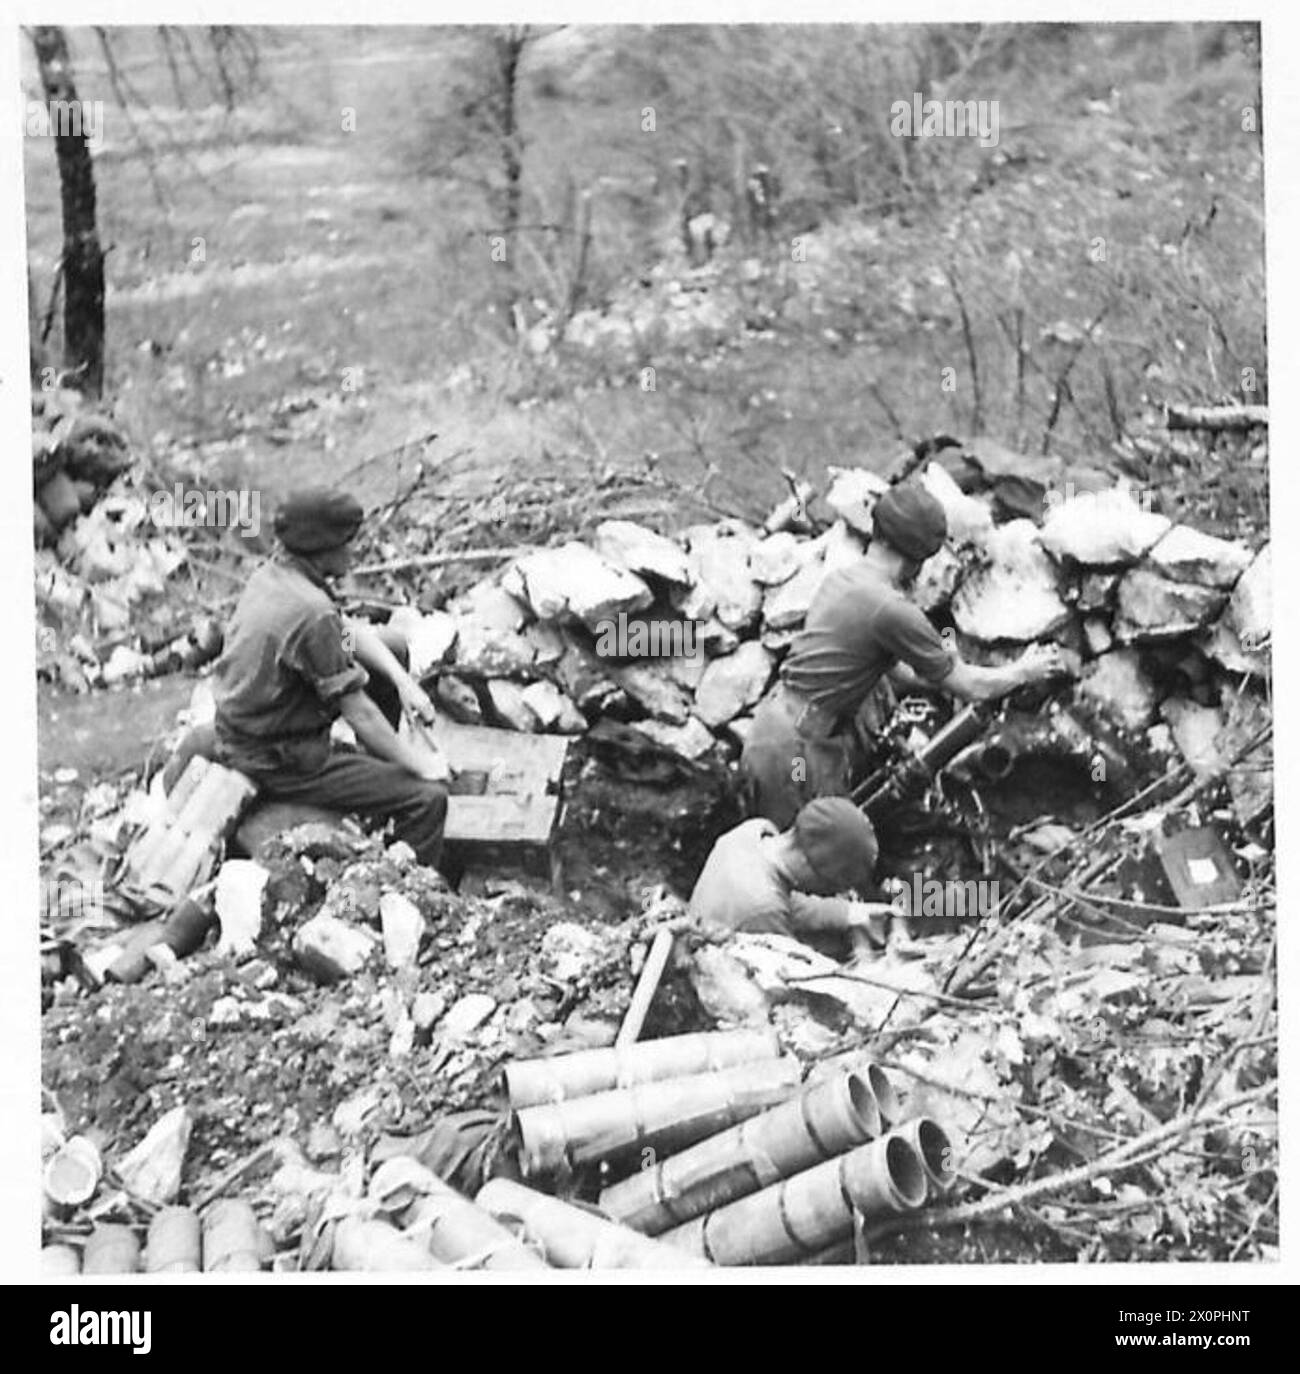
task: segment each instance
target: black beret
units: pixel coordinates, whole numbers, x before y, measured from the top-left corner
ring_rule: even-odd
[[[947,537],[947,522],[943,507],[936,498],[923,488],[913,483],[903,483],[892,487],[880,497],[873,510],[873,533],[912,560],[922,562],[937,552]]]
[[[307,488],[291,494],[278,506],[273,523],[274,532],[292,553],[310,554],[332,550],[347,544],[356,536],[363,519],[363,510],[359,502],[350,494],[325,488]]]

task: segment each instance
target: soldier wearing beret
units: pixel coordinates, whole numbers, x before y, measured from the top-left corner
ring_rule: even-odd
[[[905,594],[925,561],[939,550],[948,534],[943,506],[921,486],[906,483],[893,486],[876,501],[872,516],[872,538],[861,561],[826,575],[814,599],[801,632],[795,637],[775,685],[758,708],[740,761],[752,812],[784,828],[790,825],[803,804],[812,798],[847,794],[850,789],[848,743],[852,720],[884,677],[904,691],[939,689],[963,700],[988,700],[1066,670],[1057,647],[1031,646],[1014,662],[993,668],[967,664]]]
[[[821,798],[803,806],[786,832],[762,817],[743,822],[717,840],[693,890],[689,911],[703,925],[723,929],[786,935],[831,947],[827,952],[841,952],[846,942],[855,945],[883,946],[892,909],[888,903],[860,901],[832,894],[866,889],[870,886],[879,849],[871,822],[846,798]]]
[[[363,510],[350,494],[310,488],[291,495],[278,508],[273,526],[282,548],[251,576],[236,608],[214,682],[217,759],[249,776],[268,799],[306,803],[343,813],[393,821],[396,837],[409,843],[422,863],[433,865],[439,860],[447,805],[447,765],[439,753],[414,750],[395,730],[403,710],[426,724],[434,719],[433,704],[404,667],[405,644],[400,636],[343,618],[331,585],[351,567],[353,541],[362,524]],[[351,726],[360,749],[332,748],[330,726],[340,716]]]

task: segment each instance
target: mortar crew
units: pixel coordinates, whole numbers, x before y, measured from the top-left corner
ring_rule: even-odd
[[[964,700],[987,700],[1066,670],[1057,646],[1030,646],[1015,662],[983,668],[966,662],[944,641],[926,615],[904,595],[925,561],[941,548],[947,533],[945,512],[939,502],[921,486],[908,482],[893,486],[877,500],[872,515],[872,538],[862,559],[826,575],[815,596],[801,632],[795,637],[776,682],[756,712],[740,764],[751,812],[788,827],[803,803],[815,797],[849,793],[849,746],[852,721],[884,676],[903,691],[937,689]]]
[[[431,701],[406,670],[406,643],[400,634],[343,618],[331,584],[350,570],[353,542],[364,516],[354,497],[326,489],[305,489],[290,495],[275,512],[274,529],[281,547],[250,578],[236,608],[214,680],[216,753],[219,760],[252,778],[262,796],[395,823],[396,836],[410,844],[420,862],[432,866],[439,860],[447,805],[447,765],[440,753],[415,750],[395,730],[403,710],[426,724],[435,718]],[[352,727],[360,748],[332,747],[329,728],[339,716]]]
[[[763,817],[746,820],[717,840],[698,878],[688,910],[702,925],[731,930],[778,934],[843,945],[845,937],[861,931],[871,946],[884,947],[891,905],[830,895],[869,887],[879,851],[874,830],[867,817],[845,798],[820,798],[803,805],[790,828],[784,831]]]

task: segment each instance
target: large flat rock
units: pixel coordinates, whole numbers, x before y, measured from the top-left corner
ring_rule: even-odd
[[[1039,639],[1061,627],[1070,617],[1070,609],[1061,597],[1056,567],[1037,542],[1038,531],[1030,520],[1016,520],[992,530],[984,546],[990,562],[967,575],[952,599],[952,614],[961,633],[985,642],[1000,640],[1023,642]]]
[[[751,640],[741,644],[734,654],[713,660],[706,669],[695,695],[694,713],[707,725],[718,729],[756,703],[767,687],[775,667],[775,658],[759,641]]]
[[[596,551],[611,564],[637,576],[652,576],[669,583],[684,586],[691,584],[691,568],[685,551],[671,539],[630,521],[610,519],[597,526],[592,540]]]
[[[759,541],[755,531],[737,521],[724,521],[719,524],[694,526],[687,530],[686,537],[694,585],[688,593],[675,602],[684,616],[701,621],[715,616],[729,630],[740,632],[752,627],[758,619],[762,602],[762,588],[753,580],[749,565],[750,552]]]
[[[1158,701],[1155,685],[1142,669],[1137,652],[1132,649],[1122,649],[1102,654],[1085,667],[1078,685],[1078,692],[1083,699],[1097,706],[1104,715],[1127,729],[1135,731],[1145,728],[1154,719]]]
[[[1069,558],[1084,565],[1099,566],[1129,565],[1138,561],[1172,526],[1168,518],[1141,508],[1126,485],[1121,484],[1100,492],[1088,492],[1052,502],[1040,534],[1041,545],[1057,558]]]
[[[1189,526],[1175,525],[1151,548],[1147,556],[1148,564],[1172,580],[1223,590],[1231,589],[1252,562],[1252,553],[1245,545],[1211,536]]]
[[[1138,567],[1130,570],[1119,582],[1117,597],[1117,612],[1113,625],[1117,639],[1123,643],[1164,640],[1196,632],[1216,618],[1227,599],[1225,593],[1209,588],[1169,580],[1150,568]]]
[[[650,589],[641,578],[611,563],[590,547],[573,540],[557,548],[539,550],[517,560],[504,574],[502,585],[509,593],[527,604],[539,620],[577,619],[593,630],[604,620],[616,619],[620,612],[630,613],[647,608],[654,600]]]

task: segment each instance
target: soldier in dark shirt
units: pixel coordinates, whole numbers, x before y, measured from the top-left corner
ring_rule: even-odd
[[[904,690],[939,689],[965,700],[994,699],[1022,685],[1065,671],[1061,653],[1055,646],[1031,646],[1013,664],[983,668],[966,663],[948,646],[928,619],[904,594],[926,560],[940,549],[947,534],[943,506],[919,485],[901,483],[882,495],[873,510],[871,542],[861,562],[828,575],[818,590],[803,627],[782,666],[778,681],[758,708],[741,760],[752,813],[766,818],[782,829],[789,826],[804,803],[818,796],[846,795],[849,789],[847,741],[852,720],[884,676]]]
[[[439,753],[414,750],[395,730],[401,709],[426,723],[434,720],[433,704],[401,663],[402,645],[369,626],[344,620],[329,584],[351,567],[351,542],[360,528],[363,510],[353,497],[325,490],[307,490],[289,497],[277,511],[274,526],[283,550],[253,573],[236,608],[214,680],[216,753],[219,761],[248,775],[266,798],[307,803],[343,813],[394,820],[396,837],[409,843],[422,863],[433,865],[439,858],[447,804],[447,765]],[[333,748],[330,727],[340,716],[353,728],[360,750]]]

